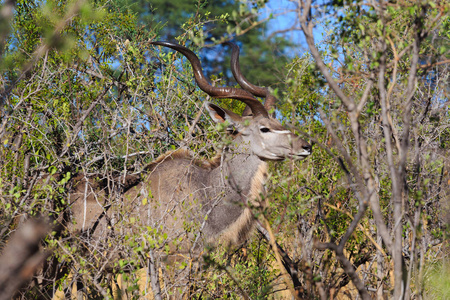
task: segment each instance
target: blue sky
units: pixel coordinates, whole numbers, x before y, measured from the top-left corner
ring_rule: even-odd
[[[269,30],[268,34],[272,34],[276,31],[280,31],[288,29],[292,27],[299,28],[300,26],[297,15],[293,10],[297,9],[294,2],[286,0],[270,0],[266,5],[266,6],[261,17],[263,19],[268,17],[272,12],[273,18],[269,22]],[[299,55],[307,50],[307,46],[303,34],[300,30],[292,30],[283,34],[286,38],[300,46],[296,49],[292,49],[292,55]],[[324,31],[323,27],[320,26],[322,20],[318,20],[318,26],[314,30],[314,35],[316,44],[321,42]]]

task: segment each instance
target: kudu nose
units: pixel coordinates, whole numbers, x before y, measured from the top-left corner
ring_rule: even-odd
[[[303,145],[302,148],[306,151],[310,152],[311,154],[312,150],[312,146],[309,144],[305,144],[307,145]]]

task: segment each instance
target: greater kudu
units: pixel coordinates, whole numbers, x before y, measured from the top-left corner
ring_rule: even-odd
[[[227,124],[233,141],[224,147],[222,153],[209,162],[191,157],[186,150],[179,150],[167,153],[161,156],[148,166],[146,178],[125,193],[120,204],[106,207],[98,192],[89,194],[88,181],[80,181],[70,200],[76,230],[89,231],[100,244],[105,244],[105,237],[114,230],[123,230],[114,224],[129,224],[135,233],[140,230],[141,234],[146,234],[149,230],[161,236],[173,252],[177,252],[202,248],[202,242],[215,245],[219,242],[226,245],[235,245],[245,241],[255,224],[252,208],[263,206],[264,185],[267,178],[267,161],[278,161],[288,158],[300,160],[311,154],[311,145],[281,125],[281,123],[269,115],[268,111],[274,104],[275,98],[268,90],[249,83],[241,73],[238,60],[239,48],[233,45],[232,64],[232,71],[237,81],[244,89],[228,87],[214,87],[209,84],[204,75],[198,57],[189,49],[177,44],[166,42],[152,42],[151,44],[172,48],[185,56],[192,65],[196,82],[200,88],[213,98],[230,98],[244,102],[249,108],[244,117],[210,102],[206,102],[206,108],[214,122]],[[266,107],[253,96],[266,97]]]

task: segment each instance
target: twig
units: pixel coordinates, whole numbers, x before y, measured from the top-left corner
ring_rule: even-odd
[[[30,60],[24,65],[20,74],[14,82],[9,86],[5,88],[5,90],[0,93],[0,108],[4,103],[12,91],[18,83],[30,73],[36,64],[37,61],[49,50],[52,45],[60,39],[61,34],[62,30],[66,27],[72,18],[76,16],[85,0],[79,0],[72,5],[66,14],[60,22],[56,26],[51,36],[48,40],[43,42],[33,53]]]
[[[330,87],[335,93],[343,103],[348,111],[351,112],[355,109],[355,105],[354,101],[347,97],[344,93],[339,87],[337,83],[331,75],[324,62],[316,46],[315,47],[314,36],[312,31],[314,24],[308,21],[309,17],[311,13],[311,0],[306,0],[308,1],[301,2],[301,9],[299,9],[299,18],[300,22],[305,38],[310,50],[311,54],[315,60],[317,66],[321,72],[324,76],[327,82]],[[300,12],[303,11],[303,13]]]
[[[196,125],[200,119],[201,116],[206,102],[203,102],[202,105],[199,110],[192,124],[191,124],[188,132],[188,136],[192,136],[192,134]],[[210,97],[209,94],[206,99],[206,101],[208,101]]]
[[[269,234],[270,237],[269,242],[275,255],[276,260],[281,272],[282,276],[292,295],[295,299],[300,299],[298,295],[293,286],[293,284],[290,277],[288,276],[287,271],[282,262],[280,256],[279,249],[276,244],[274,236],[269,223],[267,219],[263,216],[263,220],[265,221],[266,229]]]
[[[75,125],[73,131],[72,135],[64,146],[64,147],[59,156],[60,157],[64,156],[73,142],[76,138],[85,120],[98,103],[102,100],[105,94],[109,91],[110,87],[110,85],[103,90],[91,104],[89,107],[83,114]]]
[[[282,247],[278,244],[274,238],[272,232],[272,235],[261,225],[259,221],[257,221],[257,229],[263,236],[271,245],[273,247],[272,240],[276,247],[277,248],[273,248],[274,251],[276,253],[282,258],[281,262],[284,267],[279,270],[285,269],[289,275],[292,281],[295,291],[295,295],[298,297],[304,297],[305,295],[304,289],[301,285],[298,275],[297,267],[289,256]],[[287,284],[288,288],[290,286]]]
[[[154,299],[157,300],[162,300],[161,293],[159,278],[156,266],[152,248],[149,249],[148,268],[148,272],[150,273],[150,277],[153,294]]]
[[[362,231],[371,242],[381,253],[385,258],[387,255],[386,253],[380,245],[380,244],[375,241],[369,232],[360,224],[358,224],[359,229]],[[323,203],[327,206],[331,208],[341,212],[345,214],[350,218],[354,221],[354,217],[347,211],[341,209],[335,206],[328,203]]]
[[[367,300],[371,299],[370,295],[369,295],[366,287],[362,280],[359,277],[353,265],[346,257],[343,252],[343,249],[337,245],[333,243],[321,243],[316,241],[314,246],[320,250],[324,250],[328,249],[334,251],[338,259],[342,264],[345,272],[350,278],[357,289],[359,294],[362,299],[367,299]]]

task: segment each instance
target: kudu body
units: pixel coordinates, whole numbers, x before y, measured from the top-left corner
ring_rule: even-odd
[[[212,87],[205,78],[198,58],[192,51],[180,45],[164,42],[153,42],[152,44],[172,48],[187,57],[193,68],[196,82],[203,91],[215,98],[231,98],[244,102],[249,109],[246,116],[242,116],[208,102],[205,107],[214,121],[220,123],[228,122],[233,141],[225,147],[220,155],[210,161],[204,161],[192,158],[185,149],[164,154],[148,166],[147,175],[143,180],[125,193],[120,204],[106,207],[101,193],[96,193],[96,189],[91,190],[87,181],[80,181],[70,196],[71,206],[76,230],[85,231],[89,230],[94,239],[104,243],[106,234],[111,234],[111,231],[129,230],[115,227],[116,223],[125,222],[135,229],[141,227],[141,233],[151,231],[160,232],[173,251],[198,249],[202,247],[202,243],[234,245],[241,243],[247,238],[255,222],[251,209],[263,205],[264,184],[267,177],[267,161],[278,161],[287,158],[302,159],[311,154],[311,146],[305,141],[283,127],[280,122],[270,116],[268,110],[274,103],[274,98],[266,89],[252,85],[241,74],[238,59],[239,48],[233,45],[232,64],[232,71],[238,82],[244,89],[225,87]],[[265,108],[253,95],[267,98]]]

